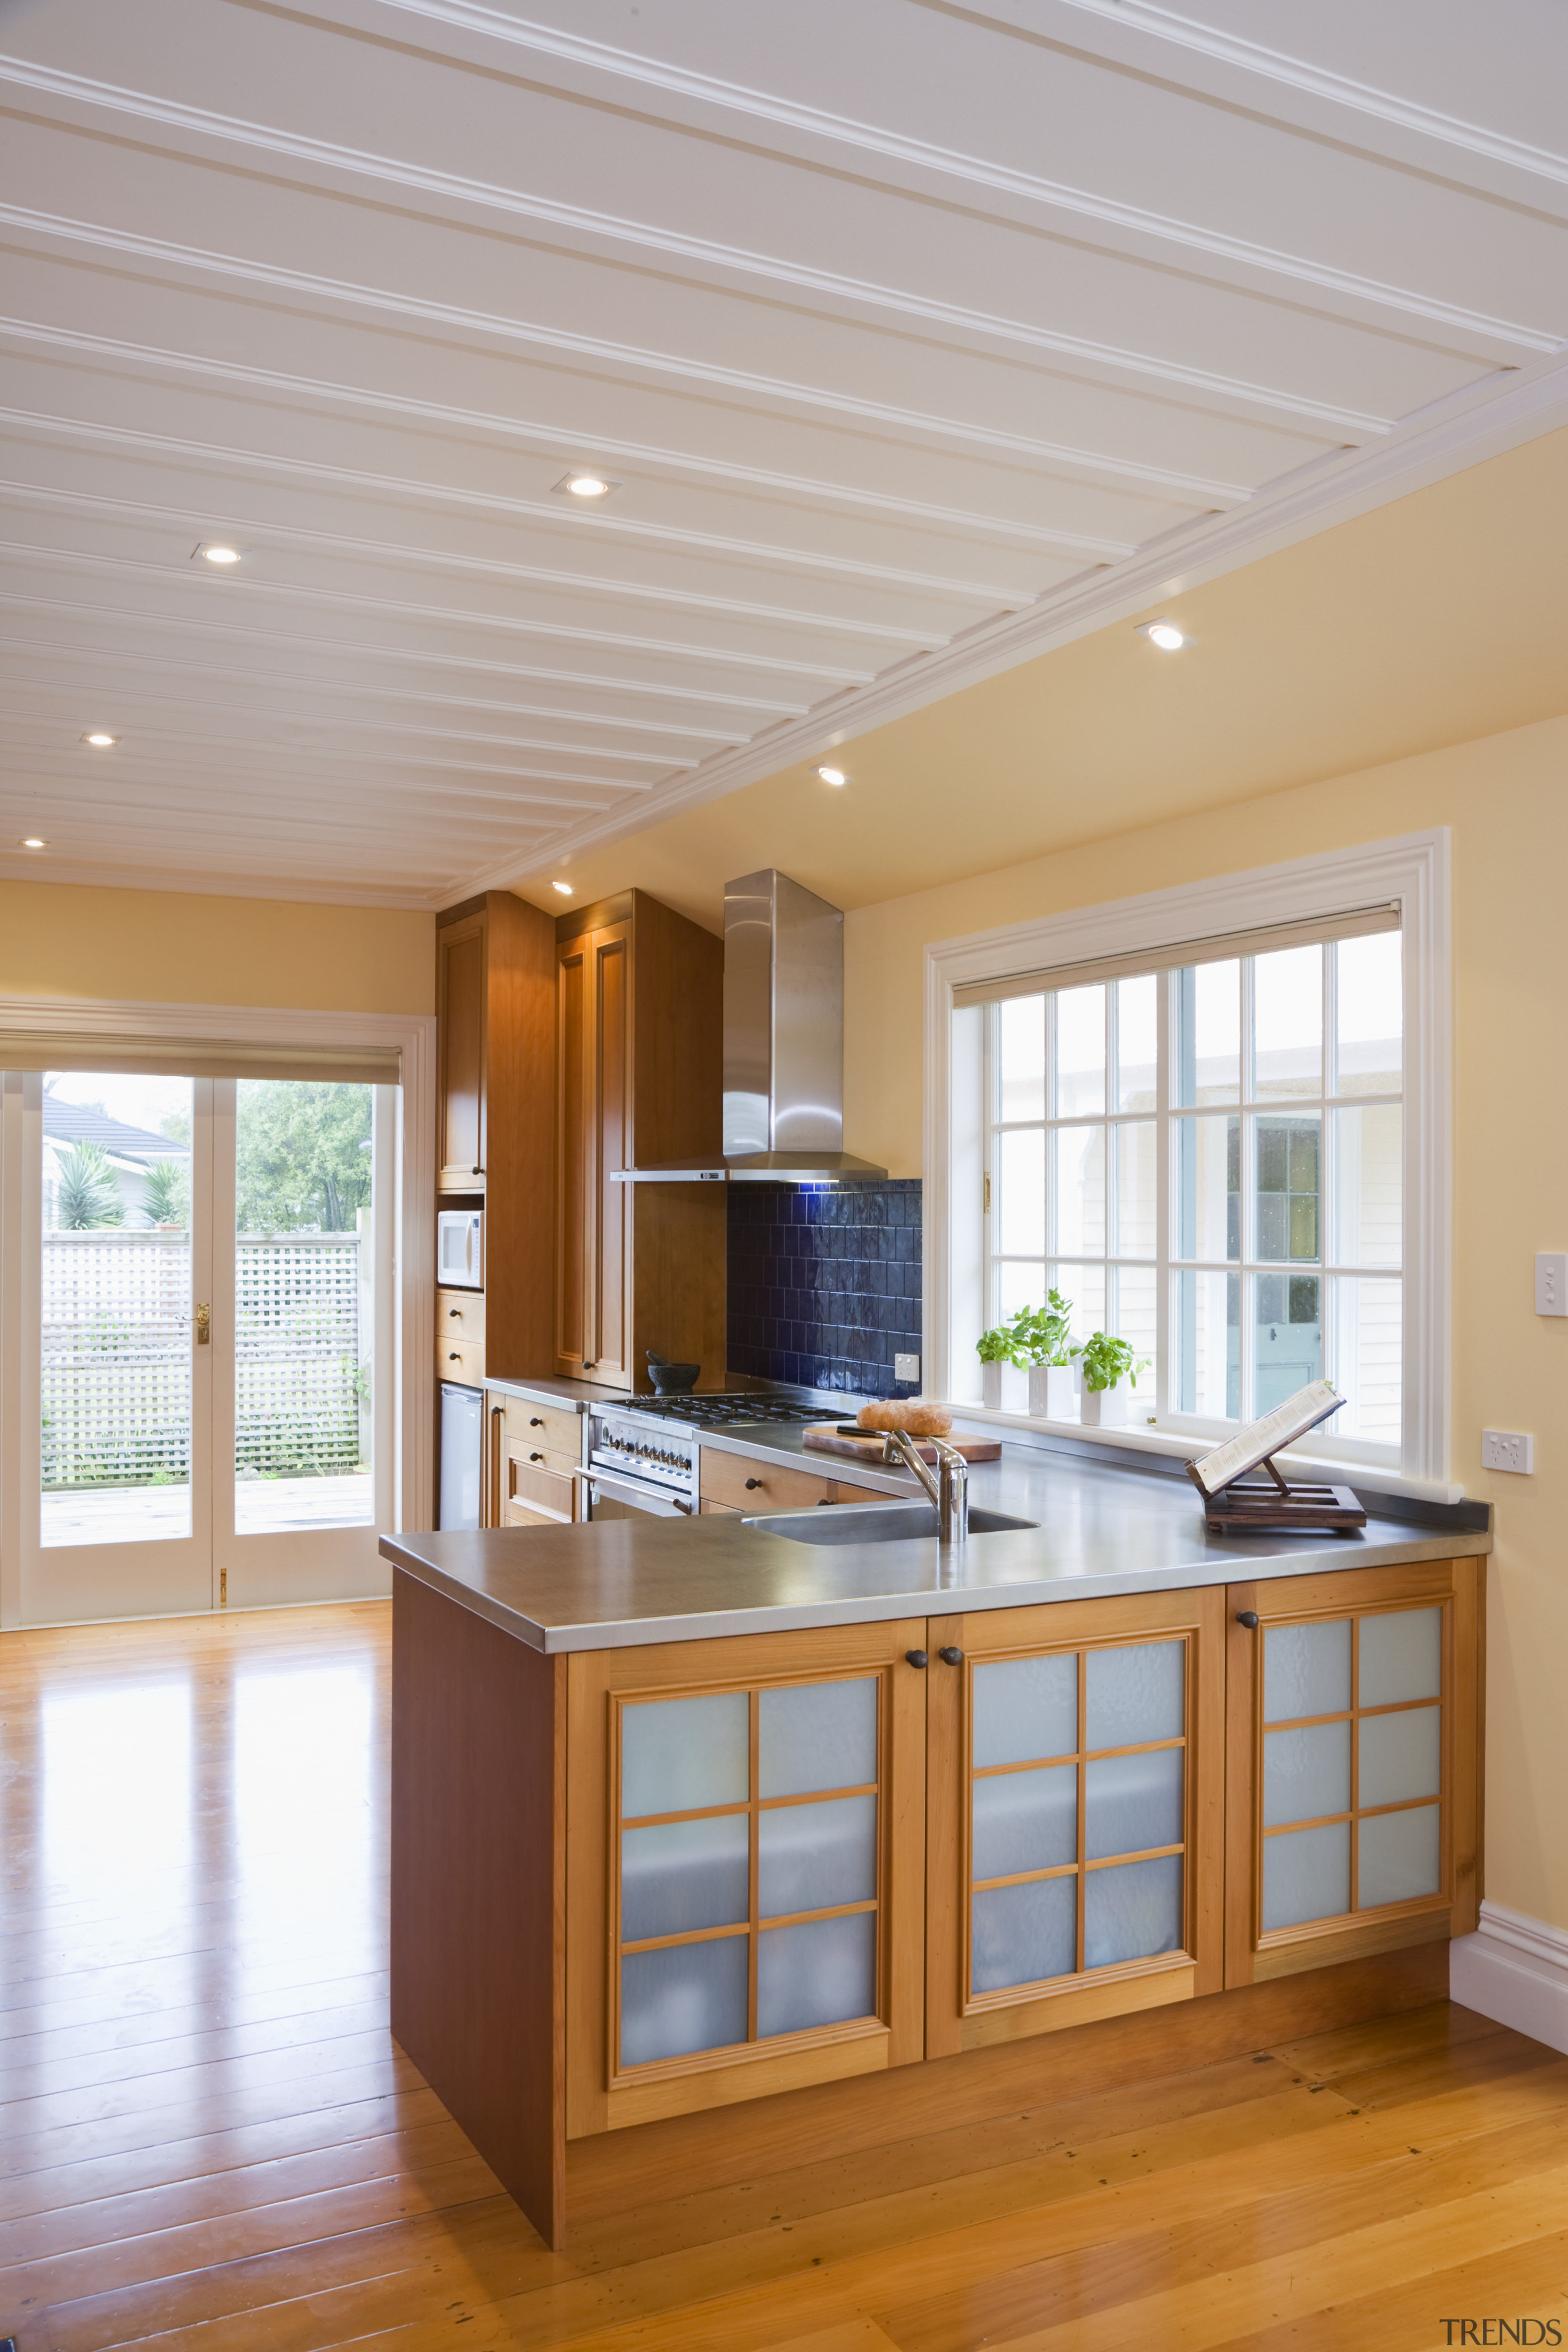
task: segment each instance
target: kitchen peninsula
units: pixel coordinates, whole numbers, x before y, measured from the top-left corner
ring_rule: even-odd
[[[1210,1537],[1186,1480],[1076,1449],[1016,1445],[973,1474],[977,1505],[1033,1523],[943,1548],[931,1537],[879,1538],[905,1515],[877,1501],[790,1515],[635,1518],[383,1538],[395,1573],[393,2021],[403,2044],[550,2244],[608,2167],[624,2203],[795,2158],[886,2140],[928,2083],[960,2114],[969,2075],[1049,2050],[1076,2081],[1255,2046],[1260,2038],[1426,2000],[1446,1989],[1447,1939],[1473,1927],[1479,1893],[1480,1603],[1489,1514],[1380,1500],[1358,1536]]]

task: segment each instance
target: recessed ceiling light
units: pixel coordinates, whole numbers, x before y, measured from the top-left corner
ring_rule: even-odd
[[[85,732],[79,739],[82,742],[94,748],[110,748],[119,744],[120,739],[112,733],[100,730]]]
[[[597,501],[610,496],[623,486],[617,480],[595,469],[572,469],[552,487],[555,494],[568,497],[583,501]]]
[[[841,787],[847,782],[847,773],[837,768],[829,765],[819,765],[815,772],[822,781],[831,786]]]
[[[555,890],[563,895],[573,895],[574,886],[565,881],[556,880],[552,886]]]
[[[198,551],[204,561],[218,569],[231,567],[242,562],[242,551],[230,542],[203,543]]]
[[[1139,625],[1138,633],[1143,635],[1161,650],[1172,652],[1181,649],[1192,641],[1177,625],[1168,620],[1163,619]]]
[[[20,845],[30,850],[40,850],[46,848],[48,845],[45,839],[36,836],[27,836],[21,841]]]

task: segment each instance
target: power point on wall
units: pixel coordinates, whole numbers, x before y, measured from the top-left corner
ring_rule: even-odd
[[[896,1382],[919,1384],[921,1378],[921,1356],[911,1353],[897,1353],[894,1360],[894,1378]]]
[[[1533,1471],[1533,1438],[1531,1434],[1487,1430],[1482,1431],[1482,1465],[1483,1468],[1530,1475]]]
[[[1535,1259],[1535,1310],[1538,1315],[1560,1317],[1568,1316],[1568,1253],[1537,1253]]]

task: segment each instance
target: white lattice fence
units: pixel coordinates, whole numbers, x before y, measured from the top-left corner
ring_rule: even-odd
[[[42,1245],[43,1486],[49,1488],[185,1480],[189,1476],[190,1305],[188,1239],[184,1234],[111,1230],[47,1235]],[[237,1464],[242,1475],[352,1470],[359,1459],[358,1235],[353,1234],[240,1240],[237,1245]]]

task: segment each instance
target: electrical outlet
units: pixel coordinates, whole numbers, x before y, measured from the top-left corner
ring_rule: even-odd
[[[1535,1310],[1538,1315],[1558,1317],[1568,1316],[1568,1253],[1537,1253],[1535,1259]]]
[[[1533,1471],[1533,1438],[1531,1434],[1483,1430],[1481,1453],[1483,1468],[1530,1475]]]
[[[921,1356],[911,1353],[897,1353],[894,1360],[894,1378],[896,1382],[919,1385],[921,1378]]]

